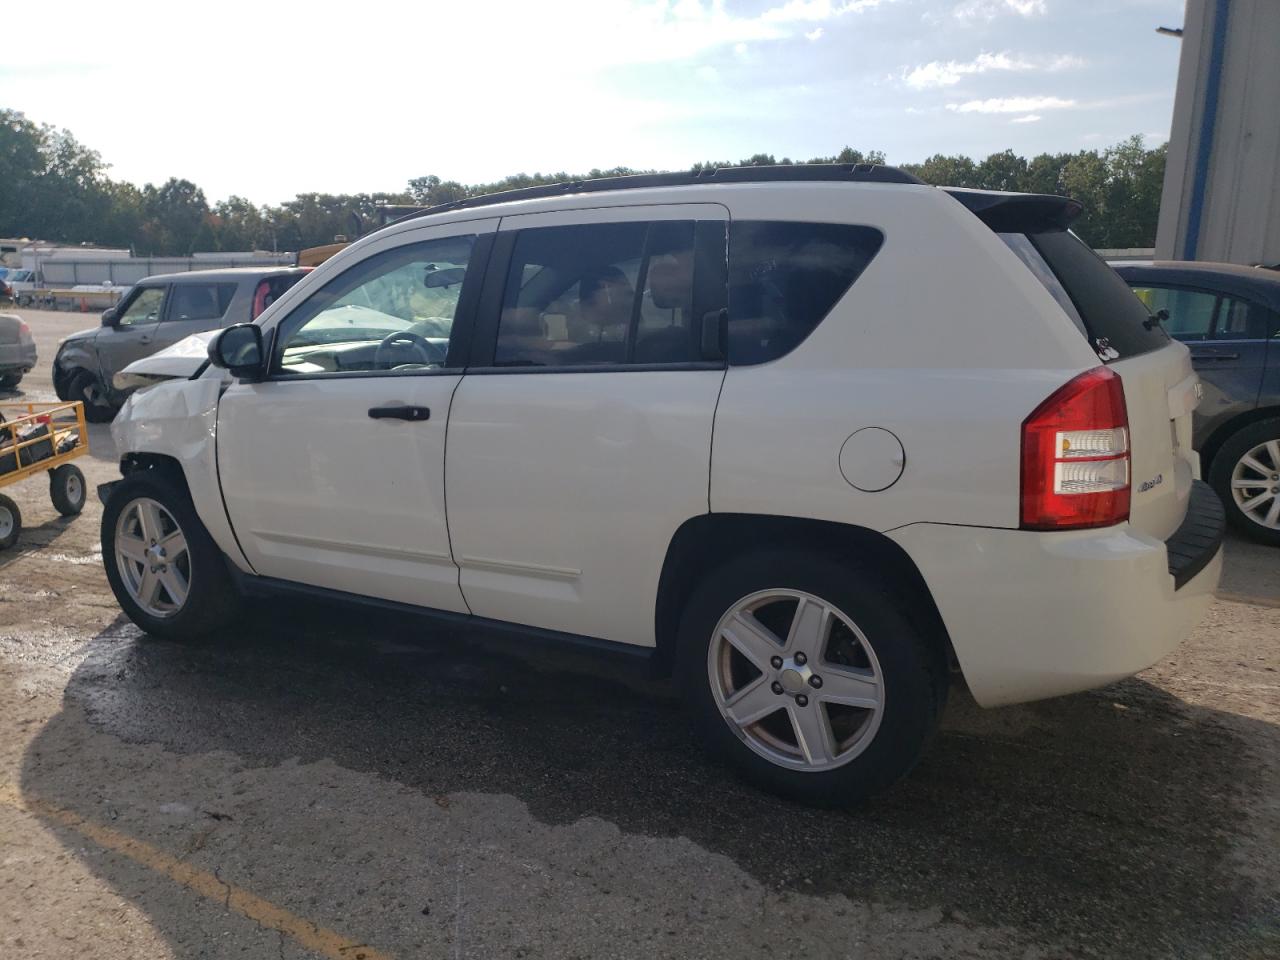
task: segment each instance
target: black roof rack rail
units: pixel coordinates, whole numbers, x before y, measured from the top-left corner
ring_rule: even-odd
[[[394,222],[456,210],[515,201],[574,194],[654,187],[665,187],[704,184],[776,182],[851,182],[905,184],[923,184],[922,180],[894,166],[864,164],[793,164],[764,166],[718,167],[686,172],[645,174],[572,181],[523,188],[462,199],[418,210]]]

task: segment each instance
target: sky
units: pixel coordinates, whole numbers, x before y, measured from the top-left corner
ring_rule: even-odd
[[[518,172],[582,172],[598,167],[680,169],[702,160],[737,160],[762,152],[799,160],[837,153],[843,146],[884,151],[890,163],[919,161],[937,152],[981,157],[1008,147],[1023,155],[1104,147],[1137,133],[1152,147],[1168,139],[1180,42],[1155,33],[1156,26],[1182,26],[1182,0],[487,0],[391,2],[384,0],[192,4],[63,0],[35,19],[58,16],[51,41],[7,44],[0,61],[0,105],[70,131],[111,165],[109,176],[142,184],[180,176],[198,183],[212,202],[233,194],[275,204],[299,192],[398,192],[417,175],[478,184]]]

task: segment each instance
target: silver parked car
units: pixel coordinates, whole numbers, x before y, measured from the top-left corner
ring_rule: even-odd
[[[223,269],[152,276],[137,283],[119,304],[103,312],[100,327],[75,333],[62,342],[54,359],[53,380],[58,398],[84,400],[87,419],[94,422],[110,421],[129,391],[114,384],[115,375],[127,365],[197,333],[253,320],[311,268],[227,268]]]
[[[29,327],[20,317],[14,314],[0,313],[0,391],[7,391],[15,389],[25,374],[31,370],[37,362],[37,353],[36,346]]]

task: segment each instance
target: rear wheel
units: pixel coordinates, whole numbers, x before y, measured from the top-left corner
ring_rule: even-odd
[[[106,576],[122,609],[134,623],[151,634],[169,639],[190,639],[210,633],[229,622],[239,611],[240,599],[226,569],[224,559],[198,517],[185,490],[156,470],[140,470],[124,478],[113,490],[103,512],[101,535]]]
[[[1209,477],[1225,506],[1228,518],[1240,533],[1257,541],[1280,546],[1280,418],[1272,418],[1249,425],[1230,437],[1215,454]]]
[[[79,468],[72,464],[64,464],[50,471],[50,498],[55,508],[64,516],[73,516],[81,513],[86,501],[86,487],[85,478]]]
[[[16,503],[10,498],[0,493],[0,550],[7,549],[16,543],[21,532],[21,513]]]
[[[947,693],[945,660],[903,613],[906,605],[891,586],[870,573],[833,559],[800,552],[776,551],[735,559],[710,575],[695,591],[682,619],[678,665],[685,694],[710,747],[748,779],[766,789],[818,806],[845,806],[886,787],[912,769],[934,730]]]
[[[97,377],[89,371],[81,370],[72,377],[67,388],[68,400],[83,402],[86,420],[92,423],[104,423],[113,421],[116,411],[111,405],[105,390]]]
[[[0,390],[12,390],[16,388],[23,378],[24,374],[20,372],[7,374],[0,376]]]

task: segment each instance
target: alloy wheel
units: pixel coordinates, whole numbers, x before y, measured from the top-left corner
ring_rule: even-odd
[[[172,617],[181,610],[190,592],[191,562],[186,537],[171,513],[158,501],[148,498],[138,498],[126,505],[116,521],[114,550],[116,562],[127,594],[148,615],[159,618]]]
[[[885,689],[880,665],[866,636],[844,612],[813,594],[791,589],[771,589],[751,594],[734,604],[718,623],[708,652],[708,675],[716,705],[731,729],[754,752],[780,766],[814,772],[840,767],[858,757],[873,741],[884,713]]]
[[[1280,439],[1270,439],[1252,448],[1237,461],[1231,475],[1231,495],[1241,513],[1252,521],[1270,530],[1280,530]]]

